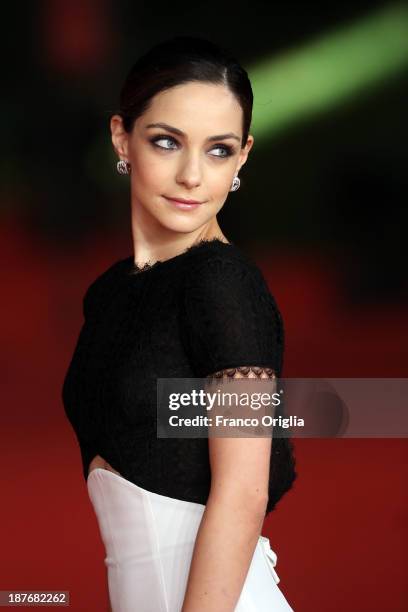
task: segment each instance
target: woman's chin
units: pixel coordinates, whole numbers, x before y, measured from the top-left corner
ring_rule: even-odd
[[[189,233],[195,231],[207,222],[207,219],[200,219],[184,216],[176,212],[172,214],[159,215],[161,216],[157,220],[160,225],[166,229],[178,233]]]

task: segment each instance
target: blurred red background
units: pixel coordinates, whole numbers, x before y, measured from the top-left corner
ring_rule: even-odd
[[[134,59],[152,43],[180,32],[206,36],[231,46],[244,64],[296,45],[367,13],[380,3],[360,2],[312,11],[309,6],[251,4],[251,13],[243,2],[235,3],[235,12],[211,2],[205,11],[186,2],[151,13],[151,6],[125,2],[55,2],[48,0],[21,12],[19,6],[7,6],[5,37],[14,61],[4,69],[4,142],[2,166],[0,249],[2,260],[1,374],[2,404],[1,460],[3,471],[1,590],[68,590],[73,610],[107,610],[104,552],[81,470],[79,450],[62,406],[61,387],[82,321],[82,297],[89,283],[113,262],[132,253],[127,191],[112,164],[106,112],[116,106],[119,85]],[[372,92],[298,126],[259,148],[245,170],[241,190],[220,214],[224,235],[244,249],[260,266],[283,314],[286,334],[284,377],[407,377],[408,343],[405,236],[406,204],[406,145],[401,133],[408,79],[402,74]],[[407,507],[408,441],[403,439],[295,439],[298,481],[265,522],[263,531],[277,554],[281,589],[296,612],[355,610],[404,612],[408,608]]]

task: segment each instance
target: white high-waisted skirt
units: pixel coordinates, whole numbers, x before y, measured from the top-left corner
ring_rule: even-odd
[[[181,612],[197,532],[205,509],[204,505],[168,497],[151,492],[104,468],[97,468],[92,470],[87,479],[87,488],[97,519],[106,554],[104,562],[107,569],[108,588],[112,612]],[[278,586],[279,578],[275,570],[277,555],[271,548],[268,538],[260,535],[235,612],[293,612]]]

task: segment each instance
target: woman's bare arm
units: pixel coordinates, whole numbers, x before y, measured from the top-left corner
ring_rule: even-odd
[[[270,437],[245,438],[241,437],[209,437],[209,448],[211,468],[211,490],[197,535],[189,575],[182,612],[233,612],[239,599],[252,559],[257,542],[262,529],[268,498],[268,488],[271,446],[272,442]],[[238,371],[233,377],[241,378]],[[253,376],[249,373],[248,378]]]

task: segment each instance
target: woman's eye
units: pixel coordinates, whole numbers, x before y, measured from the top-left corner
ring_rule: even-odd
[[[167,146],[163,146],[162,144],[158,144],[164,142],[169,142],[173,144],[176,144],[176,142],[173,138],[169,137],[159,137],[157,138],[152,140],[153,144],[154,144],[159,147],[165,149],[172,149],[175,147]]]
[[[166,150],[172,150],[177,149],[178,142],[172,137],[163,135],[161,135],[153,138],[151,141],[153,145]],[[220,145],[213,148],[210,152],[212,156],[220,158],[228,157],[233,154],[231,147],[224,145]],[[218,151],[218,153],[213,153],[213,151]],[[168,143],[166,145],[160,143]]]
[[[225,146],[219,146],[212,150],[213,151],[221,151],[221,154],[215,154],[216,157],[227,157],[231,155],[232,154],[230,148]]]

